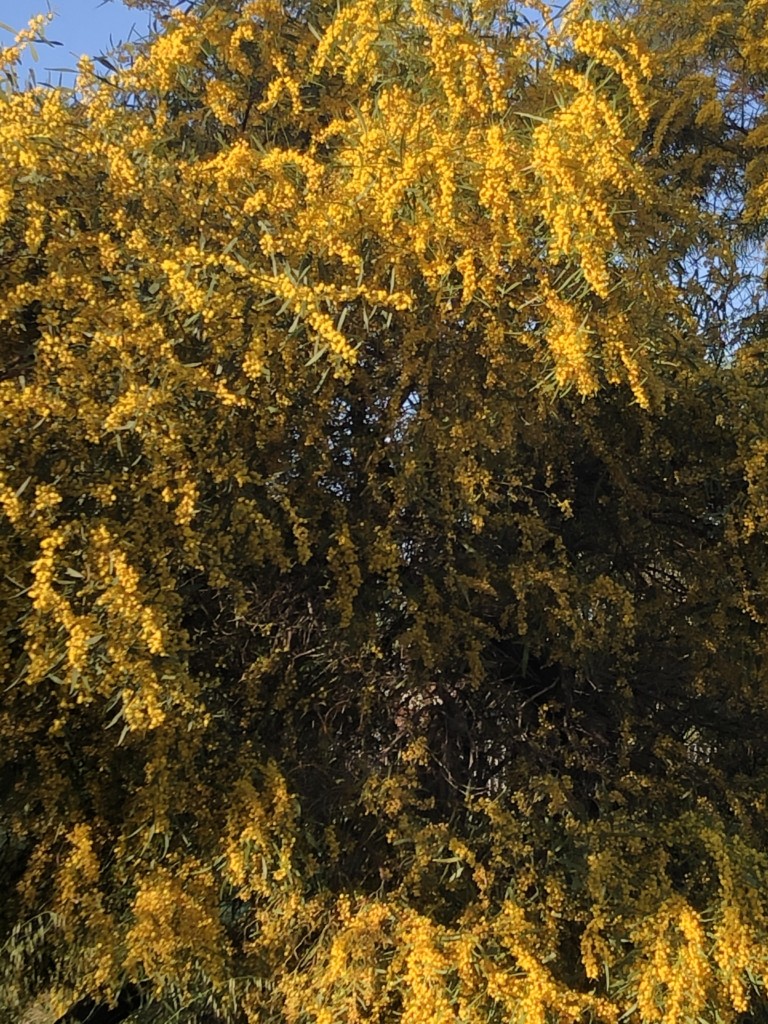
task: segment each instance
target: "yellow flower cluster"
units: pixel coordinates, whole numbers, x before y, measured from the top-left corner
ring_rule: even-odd
[[[143,75],[151,75],[153,86],[161,92],[167,92],[176,85],[179,69],[193,65],[200,46],[200,34],[195,19],[185,17],[184,13],[177,10],[171,23],[163,33],[154,38],[148,52],[137,57],[132,68],[132,73],[138,79]]]
[[[16,81],[14,72],[21,60],[24,51],[28,49],[30,45],[44,36],[45,27],[53,18],[52,12],[45,14],[39,14],[32,17],[28,22],[26,27],[15,33],[13,46],[0,47],[0,73],[12,72],[8,76],[11,83]]]
[[[342,624],[347,626],[353,617],[353,602],[362,582],[362,575],[360,571],[354,545],[348,527],[345,523],[336,533],[335,542],[328,555],[329,566],[336,580],[336,591],[335,602],[339,610]]]
[[[342,70],[346,82],[351,83],[362,75],[369,79],[376,73],[376,59],[374,47],[378,41],[380,20],[377,0],[360,0],[341,9],[318,43],[312,59],[311,69],[314,74],[326,65],[333,70]]]
[[[598,296],[607,298],[611,278],[605,261],[618,240],[611,210],[616,198],[630,189],[633,175],[630,168],[628,142],[619,117],[609,102],[585,81],[577,80],[578,91],[570,103],[534,130],[532,165],[540,181],[542,209],[552,231],[553,255],[578,256],[585,279]]]
[[[187,985],[197,969],[202,968],[213,984],[223,984],[222,965],[226,944],[216,910],[216,892],[210,871],[192,860],[177,866],[174,872],[158,866],[141,879],[132,904],[133,921],[127,933],[127,964],[135,977],[151,977],[161,988],[165,980],[172,978],[179,987]]]
[[[586,319],[574,304],[565,302],[555,294],[549,294],[547,303],[552,319],[547,334],[547,341],[553,356],[557,383],[564,387],[575,386],[580,394],[586,395],[594,394],[599,386],[594,369],[593,347]]]
[[[467,116],[484,116],[490,110],[501,115],[506,107],[503,76],[491,50],[482,44],[458,22],[447,22],[435,16],[423,0],[414,0],[413,9],[416,24],[428,34],[429,44],[428,54],[436,79],[444,93],[449,117],[456,122]]]
[[[275,883],[290,887],[292,854],[296,836],[296,805],[283,777],[271,762],[264,770],[264,790],[260,793],[245,778],[236,786],[232,798],[224,854],[228,879],[243,900],[256,896],[268,897],[273,891]]]
[[[401,924],[401,955],[404,961],[403,974],[403,1008],[402,1021],[406,1024],[445,1024],[456,1019],[453,1008],[446,992],[443,977],[449,962],[442,952],[442,942],[441,929],[426,917],[412,912]]]
[[[613,23],[585,20],[576,25],[574,32],[574,44],[580,52],[598,60],[604,65],[617,73],[625,86],[631,103],[641,121],[646,122],[650,115],[649,103],[645,95],[644,82],[651,78],[653,70],[649,52],[641,46],[628,27]]]
[[[76,905],[81,894],[81,885],[94,885],[99,879],[99,863],[93,849],[91,831],[88,825],[81,823],[73,827],[69,840],[71,848],[64,868],[57,877],[59,899],[64,906],[69,907]]]
[[[682,900],[673,898],[665,903],[659,911],[653,923],[647,921],[642,928],[647,958],[637,990],[638,1007],[644,1020],[670,1022],[674,1024],[694,1019],[703,1012],[712,994],[713,977],[707,951],[708,941],[699,915]]]

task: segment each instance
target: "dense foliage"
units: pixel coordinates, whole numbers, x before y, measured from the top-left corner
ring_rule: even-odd
[[[768,337],[763,254],[768,208],[768,1],[642,0],[567,7],[433,0],[201,0],[182,9],[134,0],[155,13],[157,33],[96,63],[82,59],[74,88],[24,85],[20,52],[46,30],[40,18],[0,55],[0,663],[4,680],[0,719],[0,1020],[33,1022],[128,997],[135,1022],[480,1024],[554,1021],[723,1022],[765,1013],[768,978]]]

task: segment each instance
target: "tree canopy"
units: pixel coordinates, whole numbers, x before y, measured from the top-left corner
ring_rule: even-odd
[[[136,1024],[566,1024],[724,1024],[768,1015],[768,329],[764,251],[768,213],[768,2],[764,0],[575,0],[564,9],[482,0],[202,0],[184,5],[133,0],[155,14],[155,33],[95,61],[82,58],[73,88],[22,82],[21,53],[46,32],[40,17],[0,54],[0,638],[0,1021],[30,1024],[128,1000]]]

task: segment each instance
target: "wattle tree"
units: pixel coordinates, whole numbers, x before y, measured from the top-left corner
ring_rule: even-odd
[[[22,51],[46,32],[39,18],[0,54],[0,453],[0,1022],[50,1024],[107,1009],[138,1024],[587,1024],[722,1024],[768,1018],[768,328],[764,245],[768,224],[768,3],[764,0],[630,0],[569,6],[437,0],[203,0],[183,5],[133,0],[156,16],[154,33],[95,62],[83,58],[72,89],[23,82]]]

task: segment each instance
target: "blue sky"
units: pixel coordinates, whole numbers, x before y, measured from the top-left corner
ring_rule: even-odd
[[[98,55],[110,49],[110,36],[115,43],[127,39],[132,29],[141,36],[146,35],[148,24],[148,12],[126,8],[119,0],[109,0],[105,4],[99,0],[49,0],[51,9],[56,16],[47,29],[47,38],[61,42],[61,47],[37,46],[38,58],[37,64],[28,58],[24,67],[33,66],[37,80],[43,82],[49,80],[48,68],[74,68],[78,57],[83,54]],[[17,30],[25,26],[29,18],[48,9],[47,0],[0,0],[0,21]],[[0,27],[0,45],[8,45],[11,41],[9,34]],[[58,71],[50,73],[50,81],[58,81],[59,75]]]

